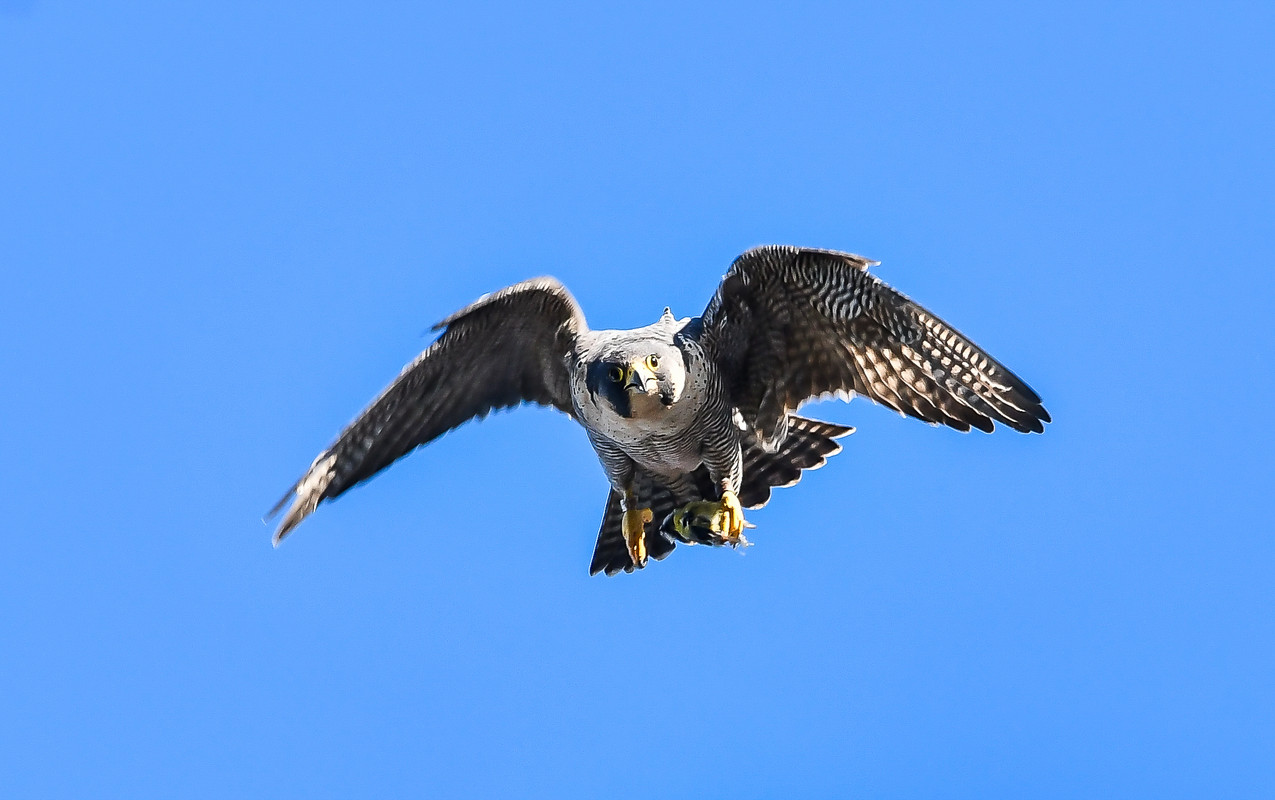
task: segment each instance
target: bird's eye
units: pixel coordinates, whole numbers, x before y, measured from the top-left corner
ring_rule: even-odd
[[[613,382],[621,382],[624,377],[624,371],[618,366],[612,366],[608,369],[607,378]]]
[[[656,355],[652,354],[647,357],[646,361],[648,368],[654,369],[658,368],[659,363],[659,359]]]

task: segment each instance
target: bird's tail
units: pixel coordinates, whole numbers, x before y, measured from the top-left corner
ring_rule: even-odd
[[[743,445],[743,479],[738,497],[744,508],[759,509],[768,502],[773,488],[796,485],[804,471],[817,469],[842,448],[836,439],[854,432],[854,428],[790,415],[787,436],[775,452],[767,452],[751,434],[745,434]],[[694,487],[687,495],[684,487],[679,487],[684,496],[677,496],[668,488],[651,479],[639,490],[642,506],[652,509],[654,522],[647,527],[646,544],[649,558],[660,560],[672,552],[678,540],[665,523],[671,512],[686,502],[717,499],[717,492],[706,468],[700,467],[686,484]],[[590,567],[591,576],[603,571],[608,575],[635,570],[622,533],[622,515],[618,494],[610,492]]]
[[[762,508],[770,498],[772,487],[782,488],[794,485],[800,480],[803,471],[817,469],[825,464],[828,458],[841,451],[841,445],[835,440],[855,432],[851,427],[790,415],[788,422],[788,435],[774,452],[768,452],[750,435],[745,438],[743,457],[743,480],[739,494],[740,503],[747,509]]]

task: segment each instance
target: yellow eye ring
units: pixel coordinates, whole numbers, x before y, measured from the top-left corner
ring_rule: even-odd
[[[657,368],[659,364],[659,359],[656,355],[652,354],[646,358],[646,364],[649,368],[653,370]]]
[[[611,366],[608,370],[607,375],[608,379],[616,383],[623,381],[625,374],[623,369],[618,366]]]

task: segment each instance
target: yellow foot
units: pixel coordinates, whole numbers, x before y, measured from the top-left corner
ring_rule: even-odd
[[[714,545],[747,546],[749,543],[742,533],[746,526],[741,505],[733,492],[724,491],[719,502],[702,501],[689,503],[674,511],[671,519],[673,530],[683,541]]]
[[[646,549],[644,541],[645,531],[645,524],[653,519],[652,511],[648,508],[625,510],[623,517],[623,530],[626,542],[633,564],[639,568],[644,567],[646,560]]]

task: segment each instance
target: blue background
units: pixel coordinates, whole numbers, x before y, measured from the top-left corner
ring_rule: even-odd
[[[430,7],[423,4],[2,2],[0,6],[0,575],[0,784],[6,797],[1271,797],[1275,791],[1275,542],[1270,521],[1272,242],[1275,201],[1271,5],[818,5]],[[628,327],[701,311],[734,255],[761,242],[848,249],[883,261],[877,273],[969,334],[1037,388],[1057,421],[1042,437],[937,430],[861,400],[806,411],[860,428],[830,464],[752,515],[757,545],[743,554],[687,548],[638,575],[606,579],[585,574],[607,486],[582,432],[562,415],[526,408],[460,429],[319,512],[276,552],[259,518],[327,442],[429,341],[428,326],[478,295],[532,275],[554,273],[576,293],[594,327]]]

